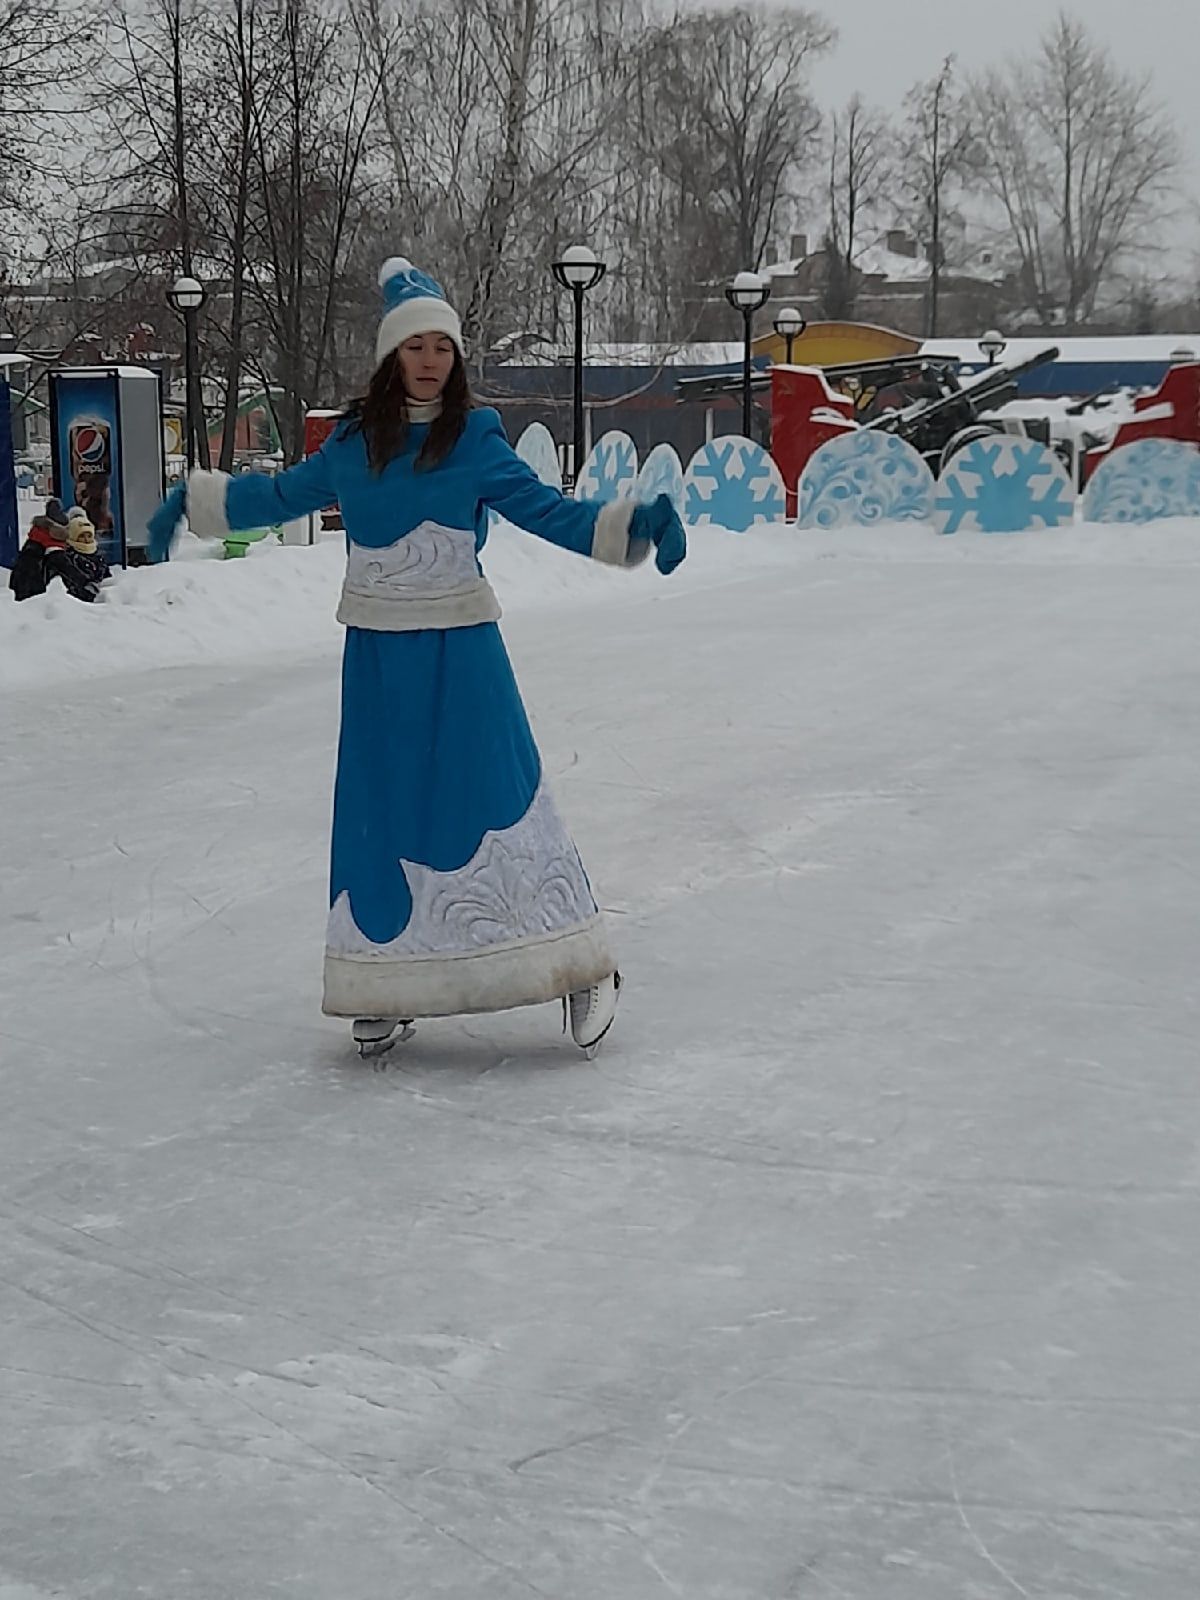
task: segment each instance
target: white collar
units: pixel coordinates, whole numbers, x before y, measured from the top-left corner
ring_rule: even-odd
[[[419,402],[406,397],[406,406],[408,418],[411,423],[418,424],[427,423],[432,421],[441,414],[443,408],[441,398],[426,402]]]

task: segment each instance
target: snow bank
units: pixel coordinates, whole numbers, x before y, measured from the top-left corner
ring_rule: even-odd
[[[251,546],[245,559],[220,560],[220,548],[185,534],[171,563],[118,572],[98,605],[74,601],[56,582],[47,594],[17,604],[5,586],[0,587],[0,689],[61,683],[81,677],[221,660],[249,661],[337,646],[343,633],[334,616],[344,567],[343,537],[330,535],[313,547],[284,547],[267,541]],[[502,524],[493,531],[485,551],[484,564],[507,614],[562,605],[626,604],[664,582],[649,564],[633,573],[598,566]],[[771,560],[779,542],[765,537],[753,551],[739,536],[711,530],[694,540],[693,582],[744,569],[746,561]]]
[[[335,535],[308,549],[260,543],[243,560],[218,560],[213,547],[187,535],[172,563],[117,574],[102,603],[91,607],[73,600],[56,584],[49,594],[17,604],[6,589],[0,590],[0,691],[57,684],[97,675],[214,661],[245,662],[336,647],[342,634],[334,613],[345,559],[342,538]],[[484,564],[508,615],[548,608],[625,605],[738,580],[770,566],[796,567],[830,560],[903,563],[1174,565],[1200,565],[1200,520],[1182,519],[1133,528],[1088,526],[1015,535],[938,537],[929,527],[908,525],[814,532],[781,525],[740,536],[709,528],[691,529],[689,561],[665,583],[649,563],[632,573],[596,566],[501,524],[485,550]]]

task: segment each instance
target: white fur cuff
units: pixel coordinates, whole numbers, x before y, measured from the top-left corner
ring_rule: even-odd
[[[223,472],[194,469],[187,478],[187,521],[192,532],[202,538],[224,539],[232,531],[226,515],[225,500],[229,476]]]
[[[599,510],[594,531],[591,556],[602,563],[626,567],[636,566],[646,559],[650,549],[649,540],[629,538],[629,527],[637,504],[632,499],[606,503]]]

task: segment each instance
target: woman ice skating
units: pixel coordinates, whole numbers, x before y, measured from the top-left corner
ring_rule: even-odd
[[[491,508],[538,537],[602,562],[633,568],[656,547],[656,566],[667,574],[686,556],[685,531],[666,496],[651,506],[574,501],[542,483],[511,449],[495,410],[475,407],[467,382],[460,319],[433,278],[395,257],[379,273],[385,301],[371,383],[318,453],[273,479],[195,470],[186,484],[186,510],[192,531],[208,536],[294,519],[338,502],[347,531],[348,560],[338,617],[346,626],[324,979],[324,1012],[349,1019],[363,1055],[385,1048],[417,1018],[493,1011],[564,999],[574,1041],[593,1054],[614,1020],[620,980],[601,913],[575,847],[554,803],[499,630],[500,606],[479,565]],[[151,554],[162,556],[185,503],[181,484],[151,524]]]

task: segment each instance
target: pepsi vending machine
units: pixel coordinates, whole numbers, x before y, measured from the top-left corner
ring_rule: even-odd
[[[153,369],[124,365],[107,367],[63,367],[49,372],[52,467],[56,493],[66,507],[81,505],[95,527],[100,550],[114,566],[144,563],[148,519],[161,501],[165,489],[160,375]]]

